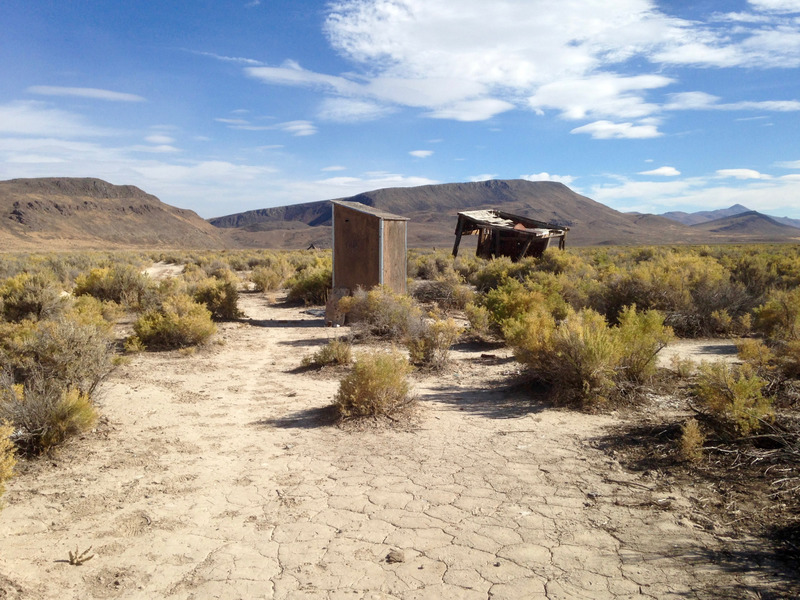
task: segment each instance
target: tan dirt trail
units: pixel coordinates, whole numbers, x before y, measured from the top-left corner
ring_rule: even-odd
[[[136,354],[103,384],[99,405],[108,422],[49,459],[35,462],[9,484],[0,521],[0,598],[152,598],[387,599],[654,598],[753,597],[771,585],[769,573],[745,566],[735,570],[723,563],[719,535],[693,521],[689,499],[680,489],[664,490],[656,478],[629,474],[593,443],[620,419],[549,408],[532,400],[516,382],[517,367],[505,351],[458,350],[453,369],[439,376],[416,375],[414,382],[421,406],[418,423],[413,427],[342,429],[330,424],[327,409],[339,384],[337,377],[299,370],[300,360],[338,331],[322,327],[322,319],[301,309],[271,303],[261,294],[243,294],[241,306],[249,318],[220,326],[217,342],[193,354],[173,352]],[[68,564],[68,551],[91,547],[95,557],[79,567]]]

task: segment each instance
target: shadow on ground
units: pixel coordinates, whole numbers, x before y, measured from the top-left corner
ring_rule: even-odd
[[[336,424],[338,417],[337,411],[334,405],[311,408],[299,411],[282,417],[270,419],[260,419],[250,424],[257,427],[272,427],[286,429],[312,429],[330,426]]]

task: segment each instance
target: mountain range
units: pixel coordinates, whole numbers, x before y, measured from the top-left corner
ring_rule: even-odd
[[[331,202],[319,201],[250,211],[204,220],[191,210],[176,208],[134,186],[112,184],[96,178],[41,178],[0,181],[0,248],[7,250],[44,250],[152,248],[261,248],[294,249],[310,246],[331,247]],[[570,228],[566,245],[629,245],[783,242],[800,240],[800,221],[766,216],[739,205],[720,211],[706,211],[701,213],[625,214],[578,194],[561,183],[518,180],[495,180],[479,182],[446,184],[376,190],[341,199],[360,203],[408,218],[408,247],[431,248],[452,248],[458,211],[492,208]],[[461,247],[470,246],[467,237]]]

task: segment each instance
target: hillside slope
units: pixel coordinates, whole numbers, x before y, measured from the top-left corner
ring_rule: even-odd
[[[127,185],[118,186],[96,178],[38,178],[0,181],[0,244],[7,250],[40,250],[152,248],[221,248],[232,245],[230,240],[218,229],[209,224],[192,211],[173,207],[136,187]]]
[[[705,231],[717,234],[741,234],[752,238],[770,240],[778,236],[785,236],[800,240],[800,229],[783,223],[773,218],[755,211],[751,211],[711,221],[700,223],[692,226],[693,229]]]
[[[405,188],[389,188],[359,194],[342,200],[355,201],[409,218],[408,241],[410,247],[448,246],[453,244],[456,219],[458,211],[492,208],[572,228],[568,237],[568,245],[669,243],[701,243],[705,236],[683,225],[657,217],[626,215],[579,194],[558,182],[532,182],[524,180],[493,180],[480,182],[444,184]],[[211,223],[219,227],[236,228],[232,236],[244,245],[253,246],[300,247],[310,243],[330,245],[330,204],[325,201],[255,211],[211,219]],[[289,222],[305,224],[306,228],[288,227]]]

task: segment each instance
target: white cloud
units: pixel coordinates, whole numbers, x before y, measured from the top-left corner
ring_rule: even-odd
[[[542,85],[529,100],[530,106],[538,111],[547,108],[559,109],[563,117],[569,119],[578,119],[608,117],[634,119],[648,116],[659,111],[658,105],[645,102],[641,95],[643,91],[667,86],[674,81],[670,78],[654,75],[644,75],[625,77],[613,74],[605,74],[582,79],[564,80]]]
[[[664,106],[664,110],[757,110],[775,112],[791,112],[800,111],[800,101],[792,100],[770,101],[742,101],[731,103],[721,103],[719,97],[703,92],[689,92],[669,94],[670,101]]]
[[[60,109],[52,108],[42,102],[30,101],[15,101],[0,106],[0,133],[16,135],[78,137],[93,137],[110,135],[112,131],[92,126],[81,116]]]
[[[749,0],[749,2],[755,9],[760,10],[782,13],[793,13],[800,12],[800,0]]]
[[[776,164],[776,166],[784,168],[793,169],[800,169],[800,159],[795,161],[783,161]]]
[[[174,143],[175,139],[169,136],[161,134],[153,134],[146,137],[145,140],[150,143],[155,144],[169,144]]]
[[[316,115],[322,120],[342,123],[371,121],[385,116],[395,111],[391,108],[369,101],[344,98],[326,98],[323,101]]]
[[[474,182],[478,182],[492,180],[497,178],[497,174],[478,174],[480,175],[469,176],[467,181]]]
[[[418,158],[426,158],[434,154],[434,152],[430,150],[416,150],[408,152],[410,155],[415,157]]]
[[[339,165],[330,165],[332,166],[328,166],[321,169],[323,172],[335,172],[347,170],[347,167]]]
[[[646,171],[639,172],[638,174],[643,175],[647,175],[666,176],[671,177],[681,175],[680,171],[673,167],[669,166],[665,166]]]
[[[277,128],[281,130],[292,134],[297,137],[309,136],[317,133],[317,129],[312,122],[304,120],[296,120],[278,124]]]
[[[545,172],[535,174],[521,175],[520,179],[531,181],[550,181],[562,183],[569,186],[576,178],[572,176],[564,176],[552,174]]]
[[[572,129],[570,133],[586,133],[591,135],[595,139],[641,139],[659,137],[661,134],[655,125],[636,125],[632,123],[616,123],[606,120],[602,120]]]
[[[510,103],[505,101],[488,98],[484,99],[472,100],[467,100],[431,111],[428,115],[433,118],[444,119],[449,119],[467,122],[487,120],[503,112],[510,110],[515,107]]]
[[[27,89],[27,92],[39,95],[56,96],[69,96],[110,101],[133,102],[144,102],[145,98],[137,95],[94,88],[71,87],[49,86],[32,86]]]
[[[733,178],[742,180],[753,179],[771,179],[771,175],[764,174],[752,169],[722,169],[716,171],[717,176],[721,178]]]

